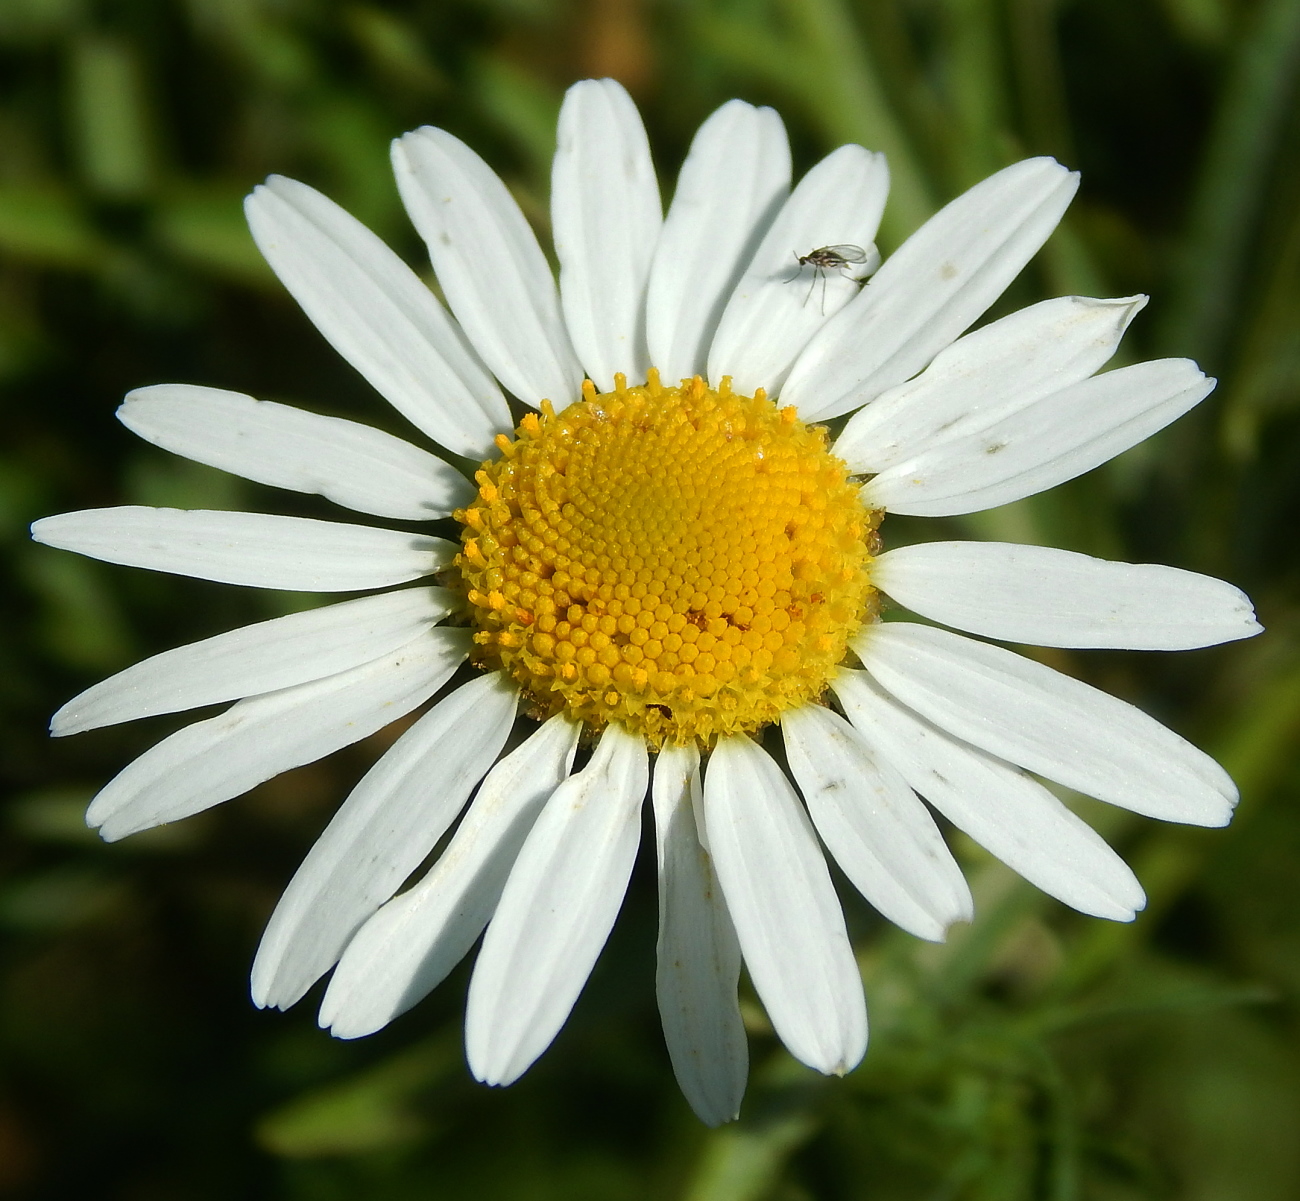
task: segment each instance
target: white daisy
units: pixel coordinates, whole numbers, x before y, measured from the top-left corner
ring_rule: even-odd
[[[456,516],[462,544],[405,531],[270,515],[129,507],[64,514],[35,523],[37,540],[110,561],[264,588],[378,593],[248,627],[150,658],[74,698],[52,720],[55,735],[233,700],[226,712],[179,730],[130,765],[95,798],[87,817],[110,840],[197,812],[362,738],[437,696],[466,657],[483,672],[436,700],[354,788],[289,885],[265,932],[251,976],[258,1005],[290,1006],[333,967],[320,1022],[347,1039],[378,1030],[432,989],[485,931],[467,999],[466,1047],[476,1077],[505,1085],[526,1070],[562,1027],[614,923],[637,851],[643,799],[652,796],[660,880],[659,1001],[671,1061],[691,1106],[710,1124],[737,1114],[748,1068],[736,988],[742,962],[790,1053],[823,1073],[846,1073],[864,1054],[868,1030],[861,981],[820,843],[879,912],[926,940],[972,914],[971,895],[924,801],[1039,887],[1085,913],[1129,921],[1145,897],[1123,861],[1033,776],[1154,817],[1209,826],[1228,822],[1237,792],[1217,763],[1137,709],[1016,653],[928,624],[877,619],[881,594],[928,620],[988,638],[1061,647],[1184,649],[1257,633],[1249,600],[1229,584],[1169,567],[1112,563],[1036,546],[938,541],[881,552],[877,528],[884,514],[961,515],[1023,498],[1088,471],[1157,431],[1207,396],[1213,385],[1187,360],[1154,361],[1098,374],[1146,298],[1049,300],[965,334],[1053,231],[1078,179],[1048,157],[1019,162],[976,186],[935,215],[864,283],[889,182],[884,157],[850,144],[827,156],[791,190],[788,140],[774,111],[730,101],[696,135],[666,219],[637,110],[612,80],[573,86],[561,111],[551,202],[560,284],[508,189],[475,152],[441,129],[421,128],[394,143],[396,179],[454,317],[377,237],[309,186],[273,176],[246,204],[254,239],[325,338],[416,428],[447,450],[482,462],[476,489],[444,461],[385,432],[216,389],[172,384],[132,392],[118,415],[153,444],[243,476],[407,523]],[[394,894],[460,818],[448,845],[419,884]],[[767,726],[780,725],[789,776],[759,742]],[[541,723],[502,758],[519,711]],[[833,446],[819,421],[854,412]],[[595,737],[586,766],[572,770],[584,729]],[[535,409],[515,425],[504,393]]]

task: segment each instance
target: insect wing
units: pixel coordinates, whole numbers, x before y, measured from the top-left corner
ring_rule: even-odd
[[[837,244],[820,248],[815,253],[825,256],[828,260],[832,258],[838,259],[842,264],[859,264],[867,262],[870,256],[868,251],[856,244]]]

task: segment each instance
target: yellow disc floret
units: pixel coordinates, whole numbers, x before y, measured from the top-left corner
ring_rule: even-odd
[[[865,509],[843,463],[828,451],[825,429],[801,423],[792,408],[778,409],[761,391],[752,397],[709,388],[698,378],[664,389],[652,371],[648,384],[598,395],[588,382],[582,399],[557,414],[547,403],[522,421],[515,440],[499,436],[502,457],[482,465],[476,502],[455,514],[464,527],[458,567],[476,628],[474,660],[486,669],[504,669],[518,682],[536,717],[563,711],[599,730],[612,720],[642,734],[654,749],[666,743],[709,745],[720,735],[758,730],[788,708],[820,698],[853,633],[873,612],[875,596],[867,575],[879,514]]]

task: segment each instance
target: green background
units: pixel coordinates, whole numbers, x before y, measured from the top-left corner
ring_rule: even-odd
[[[1300,103],[1300,4],[1291,0],[463,0],[0,0],[0,536],[10,577],[0,616],[0,768],[8,793],[0,828],[0,1198],[187,1199],[890,1199],[1286,1201],[1300,1195],[1300,820],[1296,736],[1300,729]],[[935,948],[891,930],[845,893],[872,1009],[872,1045],[860,1070],[826,1081],[788,1059],[749,1003],[754,1070],[742,1122],[712,1133],[696,1123],[675,1089],[653,1006],[654,881],[644,853],[613,940],[558,1043],[515,1088],[489,1091],[470,1081],[459,1048],[465,969],[382,1035],[343,1044],[316,1030],[312,998],[286,1016],[252,1009],[246,971],[268,911],[312,838],[385,741],[373,739],[195,819],[105,847],[80,816],[96,787],[178,722],[167,718],[51,743],[43,723],[74,692],[146,654],[310,602],[103,565],[29,544],[27,523],[61,510],[124,503],[326,512],[145,447],[112,419],[130,387],[176,380],[227,387],[401,429],[398,420],[324,344],[260,262],[242,224],[239,198],[271,170],[315,184],[424,265],[386,167],[388,139],[423,122],[445,126],[485,153],[543,232],[555,113],[568,82],[610,73],[641,103],[663,179],[671,181],[697,123],[733,94],[781,109],[802,170],[843,140],[888,152],[895,184],[881,239],[886,251],[960,189],[1027,153],[1052,153],[1084,175],[1068,218],[997,311],[1059,293],[1152,295],[1121,356],[1191,355],[1222,382],[1199,411],[1112,464],[1043,498],[920,530],[894,518],[886,542],[936,535],[1011,538],[1210,572],[1248,589],[1269,632],[1253,642],[1177,655],[1050,652],[1045,659],[1141,705],[1219,757],[1241,783],[1242,807],[1229,830],[1178,829],[1077,802],[1135,865],[1151,904],[1131,927],[1077,917],[956,839],[977,895],[978,921]]]

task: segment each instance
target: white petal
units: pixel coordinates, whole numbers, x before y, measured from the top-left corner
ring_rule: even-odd
[[[864,740],[900,771],[907,781],[953,823],[1037,887],[1082,912],[1119,921],[1130,921],[1145,904],[1144,892],[1133,873],[1104,840],[1041,785],[1004,762],[949,737],[888,696],[866,673],[842,669],[831,686]]]
[[[747,1040],[736,995],[742,955],[711,860],[697,834],[696,813],[702,806],[698,750],[666,746],[659,753],[654,767],[653,790],[659,882],[659,926],[656,981],[658,1002],[667,1046],[678,1083],[695,1113],[708,1125],[715,1126],[738,1116],[748,1072]]]
[[[925,516],[944,516],[981,511],[1044,491],[1088,471],[1144,440],[1185,413],[1211,392],[1216,382],[1204,376],[1192,361],[1171,359],[1143,363],[1098,375],[1055,393],[975,433],[933,446],[875,476],[862,488],[864,503],[896,513]]]
[[[356,1038],[375,1032],[424,998],[467,953],[492,916],[518,852],[544,803],[569,774],[581,726],[559,713],[489,772],[447,848],[421,882],[382,906],[349,941],[325,994],[318,1020],[338,1038]]]
[[[987,637],[1041,646],[1161,650],[1184,650],[1250,637],[1262,631],[1248,597],[1233,585],[1204,575],[1161,565],[1116,563],[1054,548],[1002,543],[936,542],[897,548],[878,557],[871,566],[872,583],[899,603],[928,619]]]
[[[866,1049],[867,1023],[862,984],[829,872],[809,819],[783,772],[764,751],[743,735],[720,739],[712,754],[705,777],[704,810],[708,843],[751,979],[782,1042],[795,1058],[823,1073],[842,1075],[857,1065]]]
[[[133,390],[116,413],[120,421],[140,437],[172,452],[264,484],[300,492],[318,494],[356,511],[405,520],[427,520],[444,517],[473,498],[473,486],[452,466],[423,450],[372,427],[218,389],[170,383]]]
[[[708,356],[709,378],[716,384],[724,376],[732,376],[734,390],[748,394],[761,387],[772,393],[780,391],[793,362],[810,338],[859,293],[859,283],[846,272],[824,271],[819,274],[798,264],[796,256],[827,245],[848,244],[871,250],[888,191],[888,168],[884,157],[852,144],[839,147],[804,176],[775,218],[728,301]]]
[[[587,373],[601,391],[613,390],[615,372],[623,373],[631,384],[643,383],[650,364],[645,342],[645,289],[662,219],[661,203],[647,137],[636,107],[624,88],[613,79],[582,80],[569,88],[560,112],[552,174],[551,208],[554,244],[560,267],[561,302],[572,343]]]
[[[245,208],[252,235],[271,267],[326,339],[406,418],[440,444],[467,457],[481,459],[491,450],[494,434],[510,430],[512,422],[503,396],[461,333],[426,286],[375,234],[323,195],[303,183],[273,175],[246,199]]]
[[[393,530],[269,514],[124,506],[60,514],[39,520],[31,528],[34,541],[105,561],[227,583],[296,591],[350,591],[391,586],[427,575],[452,562],[458,547],[447,540]]]
[[[605,731],[587,767],[558,786],[525,841],[484,939],[469,989],[466,1019],[466,1054],[473,1074],[487,1084],[509,1084],[523,1073],[548,1046],[565,1022],[612,928],[632,870],[640,834],[640,810],[648,782],[647,754],[642,739],[611,723]]]
[[[955,921],[970,921],[974,906],[968,886],[927,809],[888,763],[879,760],[846,721],[822,706],[806,705],[783,714],[781,723],[790,769],[806,800],[810,816],[833,857],[858,890],[888,919],[919,937],[942,942],[948,925]]]
[[[519,691],[503,672],[478,677],[446,696],[398,739],[356,786],[316,841],[282,896],[264,932],[252,970],[252,995],[256,1005],[286,1008],[296,1002],[338,959],[349,939],[421,863],[460,812],[470,794],[494,762],[513,726]]]
[[[421,636],[396,653],[330,677],[240,701],[220,716],[187,726],[147,751],[114,778],[93,800],[85,817],[109,841],[193,814],[238,795],[287,770],[311,762],[362,739],[423,703],[447,680],[468,652],[469,639],[466,631],[437,629]]]
[[[501,180],[476,153],[446,131],[426,126],[395,141],[392,164],[407,213],[428,246],[435,272],[448,302],[477,351],[499,379],[515,395],[531,405],[548,397],[558,411],[580,395],[582,372],[565,328],[550,268],[531,228]]]
[[[852,410],[912,376],[975,321],[1010,283],[1053,231],[1077,189],[1078,177],[1049,158],[1035,158],[1012,165],[969,189],[924,224],[884,264],[855,301],[844,309],[812,340],[792,370],[781,396],[784,403],[796,405],[804,421],[823,420]]]
[[[784,127],[776,111],[732,99],[712,114],[698,130],[680,173],[677,186],[656,250],[647,292],[647,339],[651,363],[658,367],[665,382],[672,385],[684,378],[706,375],[708,351],[727,301],[789,189],[792,161]]]
[[[456,603],[452,593],[440,588],[417,588],[358,599],[265,621],[155,655],[91,687],[64,705],[51,720],[51,734],[63,736],[135,719],[249,697],[324,678],[370,662],[405,646],[449,613]]]
[[[935,628],[897,621],[871,626],[851,643],[872,676],[894,696],[951,735],[1078,791],[1159,819],[1211,826],[1227,824],[1238,795],[1230,778],[1214,760],[1135,707],[1018,654]]]
[[[979,431],[1053,393],[1089,377],[1111,358],[1127,326],[1148,301],[1144,295],[1112,300],[1066,297],[1045,301],[1018,311],[962,337],[940,353],[921,375],[884,393],[853,415],[833,447],[853,472],[879,472],[934,445]]]

